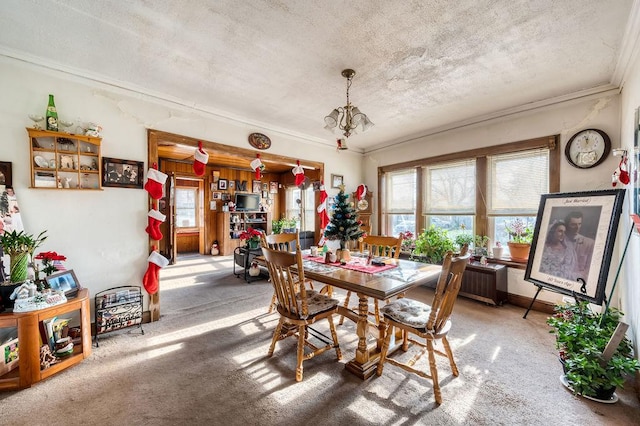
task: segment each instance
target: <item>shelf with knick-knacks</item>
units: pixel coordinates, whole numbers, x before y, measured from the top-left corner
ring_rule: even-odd
[[[89,136],[27,128],[30,143],[31,183],[31,188],[97,190],[102,189],[101,180],[101,138]]]

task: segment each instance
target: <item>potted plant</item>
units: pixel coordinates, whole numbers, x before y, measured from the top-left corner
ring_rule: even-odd
[[[474,236],[471,234],[466,233],[462,233],[457,235],[456,236],[454,242],[458,245],[460,250],[466,244],[470,247],[474,241]]]
[[[508,245],[511,259],[515,261],[522,261],[526,262],[528,259],[530,248],[533,237],[533,231],[531,227],[526,225],[521,219],[517,218],[509,224],[505,224],[505,228],[509,236]]]
[[[610,401],[617,386],[623,387],[625,376],[631,375],[640,369],[640,363],[632,355],[632,344],[626,337],[622,340],[609,360],[605,362],[602,355],[618,324],[623,313],[614,308],[608,308],[602,313],[595,313],[590,310],[588,301],[581,301],[575,304],[556,305],[554,316],[548,318],[547,323],[553,328],[550,332],[556,334],[556,347],[559,352],[559,356],[564,368],[566,381],[574,393],[600,400]]]
[[[27,271],[30,259],[33,255],[34,251],[46,240],[45,231],[41,232],[38,236],[19,231],[15,231],[6,232],[0,236],[0,245],[4,254],[10,255],[10,282],[14,284],[21,283],[27,279]]]
[[[246,244],[249,249],[257,249],[260,243],[261,232],[251,227],[249,227],[239,235],[240,240],[246,240]]]
[[[401,249],[402,252],[407,253],[412,253],[412,252],[415,247],[415,237],[412,231],[406,231],[404,232],[400,232],[399,237],[400,238],[402,238]]]
[[[421,257],[429,263],[441,263],[448,251],[454,251],[455,249],[453,240],[449,237],[447,231],[432,224],[429,229],[424,229],[422,233],[416,237],[415,246],[413,253],[414,256],[418,256],[419,261]]]
[[[487,245],[489,241],[489,237],[487,236],[476,235],[473,237],[474,253],[477,256],[487,256],[488,254]],[[462,245],[459,246],[462,248]]]

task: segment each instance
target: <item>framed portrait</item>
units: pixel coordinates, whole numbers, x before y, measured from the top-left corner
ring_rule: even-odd
[[[343,179],[344,179],[342,175],[332,174],[331,175],[331,187],[334,188],[338,188],[342,185],[344,184]]]
[[[74,297],[77,295],[79,289],[83,289],[79,282],[73,270],[67,270],[48,275],[50,276],[45,277],[45,281],[49,286],[52,290],[63,291],[67,298]]]
[[[270,181],[269,184],[269,191],[272,195],[273,194],[278,192],[278,182],[274,181]]]
[[[235,181],[233,180],[228,180],[228,189],[234,189],[235,187]]]
[[[263,183],[262,184],[262,191],[268,191],[269,189],[269,183],[265,182]]]
[[[12,187],[12,162],[6,162],[0,161],[0,186]]]
[[[102,159],[102,186],[107,187],[112,187],[131,188],[142,189],[143,185],[144,175],[143,162],[104,157]]]
[[[608,274],[625,193],[624,189],[601,190],[603,191],[542,194],[529,259],[524,279],[540,287],[588,300],[592,303],[601,305],[604,299]]]
[[[222,199],[221,192],[213,192],[212,195],[212,199],[215,200],[220,200]]]
[[[218,182],[220,175],[220,171],[218,170],[213,170],[212,173],[212,181],[216,183]]]
[[[313,191],[316,192],[321,190],[322,182],[320,181],[315,181],[312,183],[313,187]]]
[[[252,192],[255,193],[260,193],[262,189],[261,181],[257,180],[253,180],[252,185]]]
[[[263,199],[267,199],[269,196],[269,195],[268,191],[262,191],[262,197]]]
[[[219,179],[218,181],[218,185],[217,189],[220,190],[226,190],[228,187],[228,181],[225,179]]]

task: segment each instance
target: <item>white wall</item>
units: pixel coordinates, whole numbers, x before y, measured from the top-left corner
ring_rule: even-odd
[[[587,128],[597,128],[606,132],[611,139],[613,148],[620,146],[619,110],[620,96],[614,93],[598,96],[593,96],[582,100],[566,102],[534,111],[512,115],[508,117],[458,129],[423,138],[388,149],[381,150],[367,154],[364,161],[366,181],[373,191],[377,191],[377,167],[451,153],[551,135],[559,134],[562,153],[569,138],[578,131]],[[618,161],[611,156],[602,164],[594,168],[585,170],[575,168],[565,161],[563,153],[560,172],[561,176],[560,192],[596,190],[611,188],[611,175]],[[533,284],[523,280],[524,270],[509,269],[508,292],[529,297],[533,297],[537,288]],[[561,301],[562,295],[548,291],[542,291],[537,299],[554,303]],[[611,265],[618,265],[614,260]]]
[[[640,359],[640,268],[637,263],[640,258],[640,233],[634,231],[623,263],[622,278],[618,285],[618,291],[621,300],[620,304],[625,315],[624,321],[630,324],[630,328],[628,332],[632,337],[635,347],[636,358]],[[621,98],[621,133],[622,147],[632,153],[634,149],[634,124],[635,110],[640,107],[640,56],[636,52],[635,61],[627,73],[628,77],[624,83]],[[618,238],[621,241],[626,241],[631,226],[630,215],[633,203],[627,201],[621,219]],[[632,165],[637,171],[640,166],[637,161],[632,161]],[[630,200],[633,195],[631,191],[627,191],[627,200]],[[625,247],[619,247],[620,254]],[[634,153],[639,154],[637,147]]]
[[[147,266],[148,237],[144,230],[147,224],[148,198],[146,191],[135,189],[106,188],[102,191],[61,191],[30,188],[29,143],[25,127],[33,127],[28,114],[44,114],[49,94],[54,94],[59,119],[99,123],[103,126],[102,156],[147,162],[146,128],[151,128],[250,149],[246,136],[253,132],[267,133],[272,141],[271,153],[325,163],[326,183],[332,173],[344,175],[347,192],[354,191],[362,181],[361,155],[349,151],[337,153],[335,148],[305,141],[265,129],[225,119],[130,91],[6,58],[0,58],[0,92],[3,96],[0,105],[0,161],[12,161],[13,181],[26,231],[36,234],[45,229],[49,237],[41,249],[56,251],[67,256],[66,267],[74,269],[82,285],[90,289],[91,294],[118,285],[140,285]],[[326,185],[330,196],[338,192]]]

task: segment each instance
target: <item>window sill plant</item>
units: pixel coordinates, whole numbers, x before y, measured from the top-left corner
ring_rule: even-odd
[[[607,399],[606,394],[612,395],[616,387],[623,387],[625,377],[640,370],[640,363],[633,357],[631,342],[625,337],[618,346],[610,360],[605,365],[601,364],[603,352],[624,313],[614,308],[607,308],[604,314],[592,312],[587,301],[581,301],[575,304],[559,305],[555,307],[555,315],[547,319],[547,324],[552,327],[551,333],[556,334],[556,347],[559,352],[559,357],[564,366],[566,379],[574,393],[594,398]]]
[[[516,219],[509,224],[505,224],[505,228],[510,238],[507,244],[509,248],[511,259],[515,261],[527,261],[533,237],[533,231],[530,227],[525,225],[521,219]]]
[[[447,231],[434,225],[432,225],[429,229],[425,229],[416,239],[412,257],[417,257],[417,260],[424,260],[429,263],[437,264],[442,263],[444,257],[448,251],[455,251],[454,241],[449,237]]]

